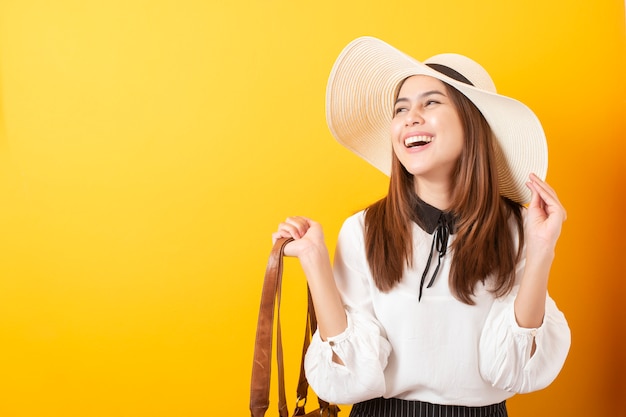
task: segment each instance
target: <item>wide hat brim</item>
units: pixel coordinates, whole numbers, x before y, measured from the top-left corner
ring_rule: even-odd
[[[340,54],[331,70],[326,93],[326,117],[331,133],[339,142],[387,175],[391,174],[392,148],[390,137],[390,127],[396,91],[401,81],[412,75],[428,75],[453,86],[473,102],[488,122],[496,138],[495,149],[498,174],[501,195],[522,204],[530,202],[531,192],[525,185],[531,172],[545,180],[548,161],[546,137],[540,122],[534,113],[524,104],[511,98],[455,80],[435,70],[380,40],[372,37],[361,37],[348,44]],[[453,68],[462,74],[461,70]]]

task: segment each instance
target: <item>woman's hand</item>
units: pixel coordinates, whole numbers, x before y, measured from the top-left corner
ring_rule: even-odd
[[[287,217],[284,222],[280,223],[277,231],[272,234],[273,242],[282,237],[290,237],[295,240],[289,243],[285,248],[285,255],[299,257],[309,253],[314,250],[321,252],[326,252],[326,248],[322,228],[320,224],[308,218],[300,216]]]
[[[555,246],[561,232],[562,224],[567,217],[566,212],[555,192],[550,186],[532,173],[526,184],[532,192],[531,200],[527,212],[524,228],[526,247],[526,263],[521,285],[515,300],[515,315],[518,325],[525,328],[537,328],[542,325],[544,317],[548,280],[553,259]]]
[[[318,327],[322,340],[326,340],[327,336],[333,336],[344,332],[347,327],[347,319],[342,300],[336,285],[321,225],[310,219],[301,216],[287,217],[284,222],[280,223],[277,231],[272,234],[273,241],[285,237],[290,237],[295,240],[285,245],[285,255],[298,257],[307,279],[317,317]],[[334,357],[335,362],[343,364],[338,357]]]
[[[562,228],[562,223],[566,220],[567,214],[565,209],[559,200],[554,190],[545,182],[540,179],[535,175],[531,174],[530,179],[526,184],[532,192],[531,200],[529,205],[525,227],[525,231],[527,246],[527,251],[532,251],[532,254],[547,254],[546,250],[552,255]]]

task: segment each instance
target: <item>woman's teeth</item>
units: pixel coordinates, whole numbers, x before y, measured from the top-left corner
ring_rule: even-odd
[[[433,137],[429,136],[425,136],[419,135],[421,136],[413,136],[406,139],[405,140],[405,146],[407,147],[411,147],[422,146],[432,142]]]

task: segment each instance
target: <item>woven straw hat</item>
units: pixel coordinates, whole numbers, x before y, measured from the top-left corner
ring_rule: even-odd
[[[390,176],[392,147],[390,140],[390,127],[395,97],[400,82],[412,75],[429,75],[453,86],[473,102],[488,122],[496,138],[496,159],[501,195],[523,204],[530,200],[531,193],[525,185],[531,172],[544,180],[547,172],[547,147],[545,135],[539,120],[529,108],[519,101],[497,94],[494,83],[489,75],[479,64],[464,56],[456,54],[444,54],[433,56],[422,63],[380,40],[372,37],[360,37],[348,44],[340,54],[331,70],[326,93],[326,115],[329,128],[335,138],[343,145],[386,174]]]

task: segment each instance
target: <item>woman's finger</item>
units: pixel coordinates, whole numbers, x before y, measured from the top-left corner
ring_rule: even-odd
[[[297,238],[304,236],[309,228],[310,224],[307,218],[300,216],[293,216],[287,218],[284,223],[296,231],[297,235]],[[292,236],[295,238],[296,236]]]
[[[272,242],[275,243],[278,239],[283,238],[288,238],[293,237],[291,234],[285,231],[280,230],[275,232],[272,235]]]
[[[559,201],[558,195],[556,191],[546,182],[540,179],[540,178],[533,174],[532,173],[530,178],[532,183],[542,192],[542,194],[548,195],[552,198],[557,201]]]
[[[309,228],[309,222],[306,218],[298,216],[292,216],[294,217],[289,217],[283,222],[279,224],[277,231],[273,233],[272,237],[274,241],[279,238],[284,237],[290,237],[295,239],[299,239],[303,237],[306,233]]]
[[[533,191],[533,195],[531,199],[530,207],[536,207],[542,209],[547,213],[549,212],[553,214],[560,211],[563,221],[566,219],[567,215],[565,208],[561,203],[554,189],[535,175],[531,174],[528,184],[529,188]]]
[[[556,192],[549,184],[542,180],[534,174],[531,174],[530,179],[532,184],[533,184],[544,200],[549,199],[553,199],[559,205],[561,205]]]

